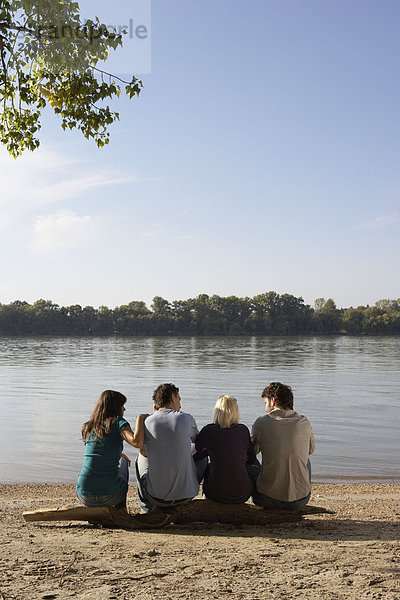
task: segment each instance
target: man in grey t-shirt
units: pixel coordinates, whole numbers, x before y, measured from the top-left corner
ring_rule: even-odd
[[[149,512],[155,508],[181,504],[189,501],[199,493],[199,483],[203,476],[206,464],[206,458],[195,463],[192,456],[191,445],[199,434],[194,418],[189,414],[181,412],[181,401],[179,390],[174,384],[166,383],[157,387],[153,394],[154,413],[145,419],[144,426],[144,450],[138,457],[136,464],[137,486],[140,506],[143,512]]]

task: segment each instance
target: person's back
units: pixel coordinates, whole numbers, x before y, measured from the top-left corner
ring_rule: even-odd
[[[293,410],[293,395],[290,387],[274,381],[263,391],[262,396],[265,401],[266,415],[258,418],[252,426],[252,437],[256,452],[261,451],[262,455],[262,467],[256,483],[256,490],[252,500],[257,504],[270,507],[295,509],[305,505],[309,500],[311,489],[311,468],[308,456],[314,451],[315,443],[310,423],[307,418],[299,414]]]
[[[180,412],[181,402],[178,388],[172,384],[166,383],[157,387],[153,394],[154,413],[145,420],[144,435],[144,446],[136,462],[137,486],[140,506],[143,512],[153,511],[155,507],[176,504],[191,500],[199,492],[199,484],[205,468],[205,461],[200,461],[195,465],[191,451],[191,443],[195,441],[198,431],[194,418],[188,414]]]
[[[148,461],[147,489],[151,496],[165,501],[193,497],[197,495],[199,488],[195,465],[191,453],[191,441],[195,440],[198,432],[194,418],[190,415],[171,409],[158,410],[145,420],[144,445]]]
[[[79,476],[76,489],[79,494],[91,494],[102,495],[118,493],[122,490],[123,484],[119,475],[119,465],[120,457],[123,447],[123,441],[120,432],[130,424],[121,416],[116,416],[115,421],[111,423],[109,433],[97,439],[93,433],[85,442],[85,455],[83,467]]]
[[[253,426],[253,438],[256,437],[262,456],[262,463],[261,472],[257,481],[257,490],[261,493],[280,501],[289,502],[305,497],[310,491],[311,487],[308,466],[308,456],[314,449],[309,447],[312,436],[311,426],[307,418],[292,410],[285,410],[276,408],[268,414],[257,419]]]
[[[82,438],[85,444],[85,454],[84,463],[77,481],[76,492],[78,499],[86,506],[115,506],[121,508],[126,508],[126,498],[128,487],[130,459],[122,453],[124,441],[137,448],[143,446],[143,421],[147,415],[142,414],[137,416],[135,432],[133,432],[128,422],[123,417],[125,409],[126,397],[118,391],[106,390],[100,396],[89,420],[82,426]]]
[[[206,425],[201,431],[196,441],[196,448],[199,453],[206,452],[210,459],[210,463],[205,476],[203,487],[203,492],[208,498],[225,503],[238,503],[245,502],[251,495],[253,488],[253,483],[245,466],[256,458],[251,442],[249,431],[244,424],[234,423],[227,427],[221,427],[216,423]]]

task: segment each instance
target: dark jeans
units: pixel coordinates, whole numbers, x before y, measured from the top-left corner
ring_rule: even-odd
[[[254,485],[254,490],[255,488],[256,482],[258,477],[261,470],[261,465],[257,458],[256,457],[252,463],[250,463],[246,464],[246,467],[248,474]]]
[[[303,507],[307,504],[309,500],[311,495],[311,490],[308,495],[303,498],[294,501],[288,502],[277,500],[269,497],[259,492],[255,488],[255,490],[252,496],[253,503],[258,506],[274,509],[297,510]],[[307,467],[309,474],[309,480],[311,483],[311,464],[308,460]]]

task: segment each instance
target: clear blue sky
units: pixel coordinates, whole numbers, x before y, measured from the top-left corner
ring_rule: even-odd
[[[316,297],[333,297],[339,307],[372,303],[381,298],[399,298],[400,163],[400,3],[396,0],[250,0],[241,3],[236,0],[153,0],[151,23],[151,72],[141,76],[145,85],[139,100],[118,99],[112,107],[120,111],[120,122],[113,127],[110,147],[100,150],[77,133],[62,132],[57,117],[47,114],[43,120],[40,150],[15,161],[1,151],[0,301],[50,299],[60,304],[107,305],[111,307],[142,299],[149,305],[156,294],[171,300],[206,294],[250,296],[269,290],[301,296],[311,305]],[[102,0],[92,4],[99,18],[110,19],[110,4]]]

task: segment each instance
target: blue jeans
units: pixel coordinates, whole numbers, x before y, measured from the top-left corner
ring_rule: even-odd
[[[117,508],[122,508],[126,510],[126,498],[128,489],[129,473],[129,469],[128,464],[125,458],[121,457],[119,467],[119,476],[123,483],[121,492],[111,495],[84,495],[77,492],[76,495],[79,501],[86,507],[109,506],[113,506]]]
[[[150,495],[147,489],[148,462],[147,458],[140,454],[139,454],[135,462],[138,498],[140,509],[145,513],[152,512],[156,507],[165,508],[190,502],[193,498],[179,499],[179,501],[172,500],[170,501],[160,502],[155,498]],[[203,478],[207,463],[207,458],[206,458],[195,461],[197,476],[199,483]]]
[[[297,510],[303,507],[307,504],[309,500],[311,495],[311,490],[308,495],[303,498],[289,502],[282,501],[271,498],[259,492],[255,489],[252,496],[252,500],[255,505],[260,506],[267,508],[276,509]],[[308,460],[307,467],[309,474],[309,479],[311,483],[311,464]]]

